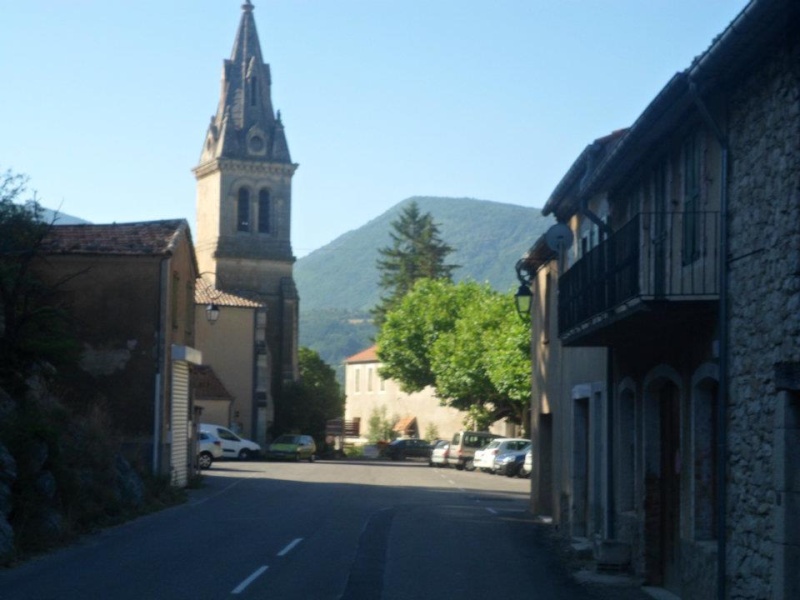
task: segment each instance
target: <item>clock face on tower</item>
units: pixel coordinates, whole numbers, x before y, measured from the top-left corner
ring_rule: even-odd
[[[249,143],[249,150],[251,153],[258,154],[263,153],[264,149],[264,141],[262,137],[257,135],[255,135],[250,138]]]

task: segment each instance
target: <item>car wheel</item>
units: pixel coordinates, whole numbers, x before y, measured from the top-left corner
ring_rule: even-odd
[[[315,461],[315,456],[313,453],[309,455],[308,460],[311,464],[312,463]]]
[[[241,449],[239,453],[238,458],[241,460],[249,460],[251,457],[251,452],[247,449]]]
[[[516,470],[512,465],[508,465],[505,470],[505,475],[508,477],[513,477],[517,474]]]
[[[210,468],[213,462],[213,456],[208,452],[203,451],[198,456],[198,465],[200,469],[206,469]]]
[[[456,470],[464,470],[464,465],[460,464],[456,464],[455,466]]]
[[[475,466],[473,459],[467,459],[464,464],[464,469],[467,471],[474,471],[476,467]]]

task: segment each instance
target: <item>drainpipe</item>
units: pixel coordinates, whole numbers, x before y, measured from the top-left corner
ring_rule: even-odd
[[[720,256],[718,325],[719,333],[719,378],[717,410],[717,506],[718,565],[717,572],[717,599],[722,600],[726,598],[726,580],[727,522],[726,518],[727,492],[726,480],[727,474],[727,399],[729,386],[728,379],[728,262],[728,227],[727,223],[728,207],[727,187],[728,183],[728,156],[729,148],[727,139],[700,96],[695,81],[689,78],[689,89],[695,103],[704,120],[713,132],[721,148],[720,232],[719,239],[719,252]]]

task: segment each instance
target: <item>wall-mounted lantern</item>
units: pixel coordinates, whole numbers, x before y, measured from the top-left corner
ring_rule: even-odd
[[[208,304],[205,310],[206,314],[207,321],[212,325],[216,323],[220,315],[220,311],[219,306],[212,302],[213,303]]]

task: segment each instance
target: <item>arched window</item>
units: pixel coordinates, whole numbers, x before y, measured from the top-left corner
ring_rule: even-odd
[[[240,231],[246,232],[250,230],[250,196],[248,188],[240,188],[238,193],[237,216],[237,230]]]
[[[258,232],[263,233],[270,233],[270,213],[271,207],[269,190],[265,189],[259,190],[258,209]]]
[[[251,77],[249,81],[250,87],[250,105],[254,107],[257,103],[257,80],[255,77]]]

